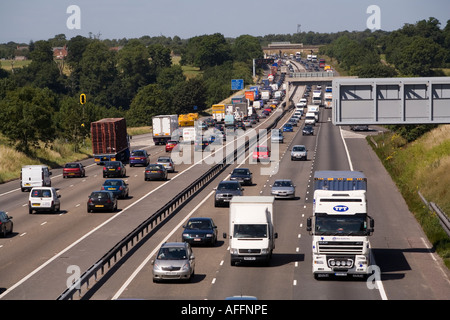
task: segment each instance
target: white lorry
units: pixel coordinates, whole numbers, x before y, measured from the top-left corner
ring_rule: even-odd
[[[308,105],[307,108],[307,113],[314,113],[316,122],[319,122],[319,117],[320,111],[319,106],[315,105]]]
[[[263,262],[269,265],[275,245],[275,240],[278,236],[274,229],[274,196],[242,196],[238,197],[233,197],[230,202],[229,217],[229,233],[231,261],[233,267],[236,263],[249,262]],[[224,233],[224,239],[228,234]]]
[[[313,104],[318,105],[320,105],[322,102],[322,91],[320,90],[315,90],[314,89],[313,94],[312,100]]]
[[[305,125],[310,125],[315,126],[316,121],[316,117],[315,113],[311,112],[307,112],[305,116]]]
[[[166,144],[167,141],[172,140],[179,140],[177,139],[172,139],[172,135],[177,132],[178,126],[178,115],[160,115],[152,117],[152,122],[153,140],[155,145],[162,144]]]
[[[312,236],[312,271],[315,278],[326,277],[332,275],[339,276],[366,277],[371,274],[371,258],[369,237],[374,230],[374,220],[368,215],[366,198],[367,180],[362,172],[354,171],[320,171],[315,173],[313,216],[307,219],[307,229]]]
[[[20,178],[21,182],[21,190],[22,192],[31,190],[34,187],[45,187],[43,186],[50,187],[51,183],[50,175],[52,174],[49,169],[46,165],[27,165],[22,167],[21,172]]]

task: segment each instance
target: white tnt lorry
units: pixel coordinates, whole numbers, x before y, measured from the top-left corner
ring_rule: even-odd
[[[313,214],[307,221],[307,229],[312,236],[312,271],[315,278],[326,277],[332,275],[339,276],[366,277],[371,274],[371,250],[369,236],[374,232],[374,220],[368,215],[366,195],[367,181],[363,173],[356,171],[321,171],[315,173],[315,184]]]
[[[278,236],[274,229],[274,196],[241,196],[239,197],[233,197],[230,202],[229,217],[229,232],[231,263],[233,267],[236,263],[249,262],[263,262],[269,265],[275,245],[275,240]],[[228,235],[224,233],[224,239]]]

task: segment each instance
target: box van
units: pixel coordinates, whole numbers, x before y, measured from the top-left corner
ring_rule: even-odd
[[[31,190],[34,187],[51,186],[51,182],[50,175],[52,174],[49,169],[46,165],[27,165],[22,167],[21,174],[21,188],[22,192]]]
[[[307,112],[305,118],[305,124],[307,124],[315,126],[316,121],[316,117],[315,113],[311,112]]]
[[[29,214],[31,214],[35,211],[47,211],[56,212],[60,211],[60,198],[61,196],[56,193],[56,189],[53,187],[35,187],[31,189],[29,197],[29,205],[28,203],[29,210]]]

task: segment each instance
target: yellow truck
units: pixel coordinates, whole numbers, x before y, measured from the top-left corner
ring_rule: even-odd
[[[225,105],[223,104],[214,104],[216,105],[212,105],[212,118],[216,120],[216,122],[223,122],[225,117]]]
[[[199,117],[198,113],[190,113],[186,114],[180,114],[178,118],[178,123],[179,127],[181,127],[194,126],[195,120],[196,122],[199,118]]]

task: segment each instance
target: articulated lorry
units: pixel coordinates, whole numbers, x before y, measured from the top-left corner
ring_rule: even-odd
[[[231,263],[233,267],[236,263],[249,262],[263,262],[269,265],[275,245],[275,240],[278,236],[274,229],[274,196],[235,196],[230,200],[229,219],[229,232]],[[224,233],[224,239],[228,235]]]
[[[178,131],[178,115],[160,115],[158,116],[153,116],[152,120],[153,140],[155,145],[162,144],[166,144],[170,140],[177,140],[178,142],[178,137],[171,137],[177,135]]]
[[[366,277],[371,274],[371,260],[369,236],[374,232],[374,219],[368,215],[366,194],[367,190],[367,180],[363,173],[358,171],[316,171],[314,179],[314,195],[313,216],[307,219],[307,229],[313,237],[312,244],[312,271],[315,278],[328,277],[332,275],[339,276]]]
[[[91,137],[94,161],[98,164],[102,164],[106,161],[121,161],[125,163],[129,162],[130,152],[130,139],[127,133],[126,120],[123,118],[105,118],[91,123]]]

